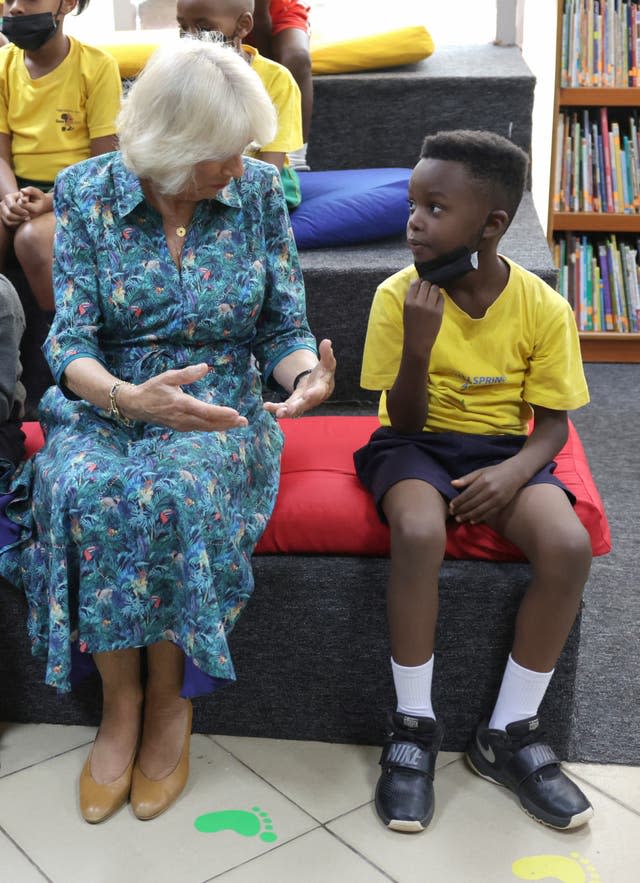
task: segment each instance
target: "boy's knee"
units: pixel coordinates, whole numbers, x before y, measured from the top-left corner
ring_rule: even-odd
[[[555,529],[551,532],[544,549],[541,550],[540,555],[542,566],[564,573],[568,576],[578,579],[582,577],[586,580],[592,560],[592,548],[589,535],[583,525],[576,518],[574,523],[567,525],[562,529]]]
[[[53,243],[47,232],[28,220],[17,228],[14,239],[14,250],[21,263],[25,259],[31,263],[36,262],[52,261],[53,253]]]
[[[311,61],[309,53],[305,48],[297,47],[284,47],[281,51],[280,63],[291,71],[296,79],[311,75]]]
[[[424,513],[405,512],[395,518],[391,525],[391,531],[392,547],[396,549],[400,548],[405,552],[422,552],[431,556],[435,555],[444,556],[446,541],[446,529],[444,523],[440,523],[435,519],[425,518]]]

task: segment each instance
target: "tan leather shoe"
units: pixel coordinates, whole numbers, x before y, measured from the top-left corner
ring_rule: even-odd
[[[135,751],[132,756],[131,761],[121,776],[113,782],[102,784],[95,781],[91,773],[91,759],[93,751],[93,746],[80,775],[79,788],[80,811],[83,817],[87,822],[94,824],[104,821],[112,815],[126,802],[130,792],[135,758]]]
[[[174,770],[167,776],[162,779],[156,780],[148,778],[141,769],[137,760],[134,766],[130,798],[132,810],[139,820],[150,820],[158,816],[171,806],[183,790],[188,779],[189,771],[189,762],[190,740],[192,724],[192,707],[189,701],[186,731],[181,756]]]

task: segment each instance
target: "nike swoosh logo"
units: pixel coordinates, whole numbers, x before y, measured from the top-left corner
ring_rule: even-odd
[[[476,743],[478,748],[480,752],[487,762],[491,764],[495,763],[495,755],[493,750],[490,746],[485,748],[481,742],[478,735],[476,738]]]

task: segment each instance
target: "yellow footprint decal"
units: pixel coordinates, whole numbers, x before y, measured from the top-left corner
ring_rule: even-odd
[[[561,881],[561,883],[601,883],[599,874],[587,859],[581,857],[579,853],[572,852],[569,857],[558,855],[542,855],[530,856],[516,860],[512,866],[512,873],[521,880],[537,881],[546,880]]]

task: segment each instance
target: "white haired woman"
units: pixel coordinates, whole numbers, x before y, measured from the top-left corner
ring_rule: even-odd
[[[102,822],[129,798],[137,818],[150,819],[164,811],[182,791],[188,775],[191,698],[235,677],[227,637],[253,589],[250,555],[269,518],[277,494],[282,436],[275,417],[297,416],[329,397],[336,365],[329,340],[317,347],[306,322],[303,282],[276,168],[240,155],[250,142],[268,143],[275,125],[273,108],[257,76],[232,49],[191,39],[158,50],[127,94],[119,119],[120,150],[70,167],[57,177],[55,192],[57,227],[54,260],[56,316],[44,349],[58,384],[46,393],[40,410],[47,443],[19,477],[23,485],[31,479],[33,530],[19,556],[30,609],[29,629],[35,650],[46,654],[46,681],[62,690],[70,688],[72,649],[93,655],[103,686],[103,719],[80,779],[80,807],[87,822]],[[288,394],[280,404],[262,402],[261,384],[271,379]],[[141,648],[146,648],[148,675],[143,689],[140,672]]]

